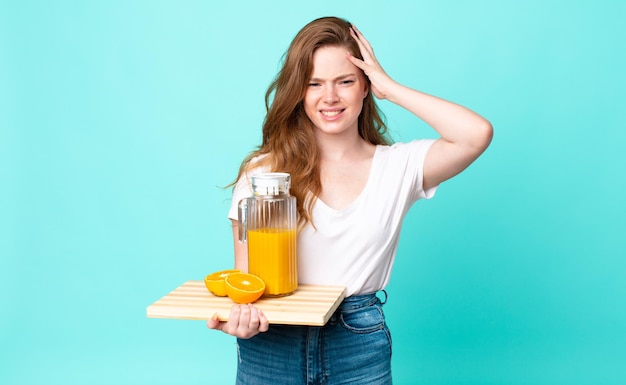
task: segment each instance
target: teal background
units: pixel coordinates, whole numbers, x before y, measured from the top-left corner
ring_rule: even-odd
[[[232,384],[236,361],[234,339],[207,329],[202,321],[146,319],[145,307],[183,282],[232,265],[233,255],[227,212],[230,192],[221,188],[233,179],[241,159],[259,143],[265,92],[291,39],[305,23],[322,15],[339,15],[353,21],[372,43],[383,66],[398,81],[471,107],[488,118],[495,127],[495,139],[485,154],[463,174],[441,186],[434,200],[418,202],[407,217],[385,309],[394,339],[395,384],[626,384],[626,228],[624,131],[623,114],[626,60],[624,46],[626,5],[619,1],[319,1],[297,4],[293,1],[233,2],[193,1],[0,1],[0,379],[1,384]],[[396,141],[436,135],[404,110],[381,102]]]

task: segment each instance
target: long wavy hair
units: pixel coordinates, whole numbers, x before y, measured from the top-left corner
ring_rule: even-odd
[[[303,100],[313,69],[313,53],[321,47],[333,46],[346,48],[353,56],[362,59],[358,44],[350,34],[351,24],[346,20],[335,17],[324,17],[312,21],[302,28],[294,38],[283,59],[282,67],[266,92],[265,103],[267,112],[263,125],[263,143],[243,160],[234,184],[245,172],[260,166],[268,167],[272,171],[289,173],[292,179],[290,192],[297,200],[298,221],[301,226],[309,222],[313,224],[312,209],[317,198],[322,189],[319,166],[319,152],[314,133],[314,126],[306,114],[303,105]],[[358,120],[359,135],[366,141],[375,145],[390,144],[382,113],[376,105],[372,92],[368,92],[363,102],[363,107]],[[371,83],[363,73],[369,88]]]

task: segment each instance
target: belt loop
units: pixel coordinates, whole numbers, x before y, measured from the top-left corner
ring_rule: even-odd
[[[387,292],[383,289],[384,290],[380,290],[380,292],[384,293],[384,300],[381,301],[381,305],[383,305],[387,302],[388,298],[388,296]]]

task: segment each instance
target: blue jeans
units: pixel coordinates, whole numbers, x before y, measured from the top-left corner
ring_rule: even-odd
[[[392,349],[391,336],[385,320],[380,299],[374,294],[347,297],[324,327],[279,325],[271,325],[268,332],[261,333],[250,339],[237,339],[238,354],[237,385],[337,385],[341,384],[378,385],[391,384],[391,355]]]

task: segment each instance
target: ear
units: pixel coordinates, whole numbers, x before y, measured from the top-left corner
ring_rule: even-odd
[[[365,74],[363,70],[359,70],[358,77],[359,81],[363,86],[363,99],[365,99],[370,91],[371,91],[371,83]]]

